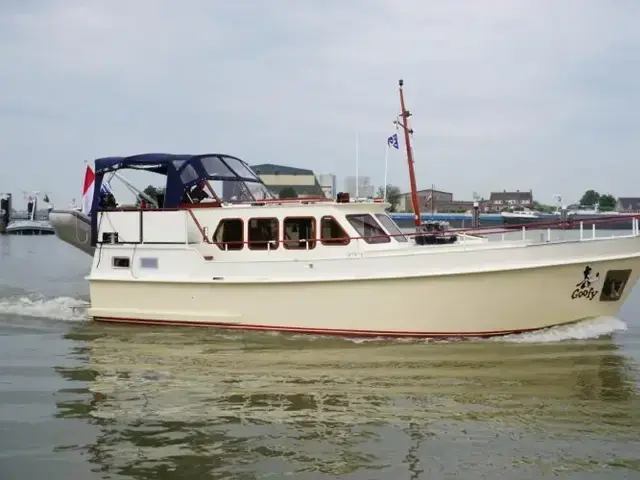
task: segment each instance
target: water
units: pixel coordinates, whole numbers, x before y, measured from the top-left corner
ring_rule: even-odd
[[[86,322],[87,285],[84,279],[91,259],[52,237],[0,237],[0,480],[26,479],[281,479],[421,479],[640,478],[640,290],[636,289],[617,318],[604,318],[537,333],[485,340],[450,342],[352,341],[332,338],[250,333],[224,333],[206,329],[111,326]]]

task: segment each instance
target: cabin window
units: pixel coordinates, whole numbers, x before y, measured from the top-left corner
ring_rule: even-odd
[[[407,238],[400,229],[390,216],[386,214],[380,214],[374,214],[378,220],[387,231],[389,234],[394,235],[393,237],[396,241],[401,242],[408,242]]]
[[[128,257],[113,257],[112,260],[112,266],[115,268],[129,268],[130,266],[130,258]]]
[[[213,240],[221,250],[242,250],[244,243],[244,223],[242,219],[223,219],[219,223],[213,236]]]
[[[370,244],[388,243],[390,242],[390,238],[371,215],[367,214],[354,214],[345,216],[349,222],[356,230],[363,240]]]
[[[253,218],[249,220],[248,231],[248,245],[251,250],[273,250],[278,247],[279,223],[277,218]]]
[[[350,241],[349,236],[335,218],[330,216],[326,216],[321,218],[320,239],[322,244],[327,246],[338,245],[347,245]]]
[[[283,224],[283,244],[286,249],[313,249],[315,246],[315,218],[311,217],[289,217],[284,219]]]

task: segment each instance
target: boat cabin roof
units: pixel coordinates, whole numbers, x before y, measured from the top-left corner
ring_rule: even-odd
[[[199,154],[188,154],[147,153],[130,156],[103,157],[95,160],[95,171],[96,175],[122,169],[133,169],[150,171],[164,175],[194,171],[204,177],[218,177],[215,179],[233,179],[240,178],[248,181],[261,181],[245,162],[238,158],[230,155],[217,153]]]
[[[103,157],[95,160],[95,171],[94,206],[99,205],[99,198],[101,191],[102,180],[105,174],[123,169],[148,171],[167,176],[166,181],[163,206],[167,208],[175,208],[181,203],[185,192],[192,187],[200,184],[204,181],[214,181],[235,182],[241,188],[248,192],[258,193],[260,199],[272,198],[273,196],[261,180],[244,161],[230,155],[217,153],[192,155],[188,154],[149,153],[123,157]]]
[[[124,169],[147,171],[166,176],[166,181],[162,208],[176,208],[182,203],[186,193],[207,183],[210,188],[209,181],[219,181],[231,183],[234,187],[230,189],[236,196],[243,197],[249,201],[270,199],[274,197],[262,181],[242,159],[222,153],[190,154],[147,153],[130,156],[120,156],[99,158],[94,161],[95,181],[91,212],[93,233],[96,231],[95,218],[95,213],[101,204],[101,197],[104,193],[102,186],[104,175]]]

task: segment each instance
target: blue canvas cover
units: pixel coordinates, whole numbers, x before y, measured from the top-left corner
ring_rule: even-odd
[[[242,182],[264,184],[245,162],[235,157],[224,154],[201,154],[197,155],[157,153],[148,153],[125,157],[107,157],[96,159],[94,163],[95,176],[94,195],[91,211],[92,237],[92,245],[96,245],[97,235],[97,217],[95,213],[100,203],[101,188],[103,180],[105,174],[123,169],[128,169],[148,171],[166,176],[164,208],[177,208],[180,204],[186,190],[204,180]]]

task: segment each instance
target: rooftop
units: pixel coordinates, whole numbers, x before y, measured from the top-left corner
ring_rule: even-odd
[[[640,197],[618,197],[618,201],[620,205],[623,210],[636,211],[640,211]]]
[[[314,172],[312,170],[286,166],[280,165],[270,164],[262,164],[250,166],[256,174],[263,175],[314,175]]]
[[[510,199],[525,200],[532,200],[532,191],[505,191],[499,192],[491,192],[490,197],[490,201],[499,200],[506,200]]]
[[[298,196],[304,195],[305,196],[324,197],[325,193],[320,185],[316,183],[317,184],[311,185],[270,185],[266,184],[267,188],[278,198],[280,191],[291,188],[295,191]]]

